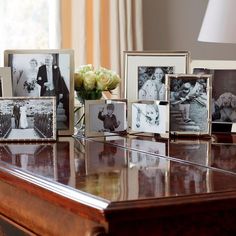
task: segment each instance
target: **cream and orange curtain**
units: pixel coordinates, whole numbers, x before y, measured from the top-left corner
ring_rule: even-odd
[[[123,51],[139,50],[143,50],[143,36],[142,13],[142,0],[75,0],[67,1],[69,0],[63,2],[66,6],[71,5],[71,19],[72,25],[70,29],[64,28],[71,35],[71,41],[72,47],[75,51],[75,67],[85,64],[92,64],[96,67],[102,66],[103,67],[109,68],[115,71],[123,78],[124,72],[124,60]]]

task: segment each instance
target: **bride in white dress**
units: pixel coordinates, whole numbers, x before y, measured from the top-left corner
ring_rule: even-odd
[[[28,127],[28,123],[27,119],[26,110],[27,109],[26,106],[25,107],[24,105],[20,107],[20,128],[23,129],[27,128]]]

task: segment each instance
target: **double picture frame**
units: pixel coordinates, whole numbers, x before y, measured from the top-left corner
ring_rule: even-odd
[[[12,97],[42,97],[47,96],[56,98],[56,113],[57,121],[56,119],[58,135],[72,135],[74,131],[74,110],[74,92],[74,61],[73,50],[58,50],[54,49],[46,50],[22,50],[6,50],[4,53],[4,67],[10,67],[11,72],[11,76],[10,80],[12,85],[11,89]]]

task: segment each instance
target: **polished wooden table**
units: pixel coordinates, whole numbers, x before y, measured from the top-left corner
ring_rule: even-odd
[[[60,139],[55,143],[0,143],[0,218],[0,233],[16,232],[20,235],[183,235],[235,235],[236,228],[236,135],[215,135],[210,139],[161,139],[157,137],[149,137],[131,135],[91,139],[65,137]]]

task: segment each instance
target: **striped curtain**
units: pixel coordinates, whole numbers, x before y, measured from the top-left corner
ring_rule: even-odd
[[[100,66],[112,69],[123,77],[124,71],[123,51],[139,50],[143,50],[143,36],[142,13],[142,0],[72,0],[72,45],[75,51],[75,67],[85,64],[93,64],[96,68]]]

